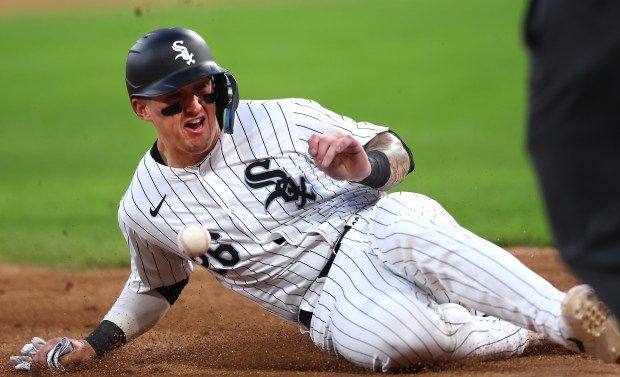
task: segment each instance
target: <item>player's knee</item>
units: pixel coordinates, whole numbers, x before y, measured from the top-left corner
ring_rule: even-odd
[[[357,349],[353,349],[349,348],[344,351],[337,346],[338,352],[354,363],[371,369],[375,371],[389,372],[390,371],[415,369],[434,362],[443,361],[450,359],[450,353],[445,351],[449,348],[450,340],[446,337],[440,334],[437,338],[430,342],[425,342],[416,336],[405,336],[381,334],[381,339],[375,339],[371,336],[362,338],[365,344]]]
[[[383,313],[378,316],[373,316],[373,313],[366,313],[380,320],[370,322],[367,317],[358,319],[363,325],[351,323],[352,317],[347,318],[347,326],[338,324],[337,328],[332,329],[335,348],[342,355],[354,363],[374,370],[386,372],[395,370],[416,368],[427,363],[449,359],[451,355],[450,351],[453,347],[453,340],[449,335],[450,331],[437,331],[437,327],[429,327],[418,321],[412,316],[400,316],[389,313]],[[438,315],[436,321],[440,321]]]
[[[357,337],[353,337],[343,334],[335,334],[334,343],[336,350],[347,359],[355,364],[377,371],[386,372],[404,368],[410,368],[421,365],[430,360],[430,358],[416,341],[398,336],[388,331],[381,333],[364,333]]]

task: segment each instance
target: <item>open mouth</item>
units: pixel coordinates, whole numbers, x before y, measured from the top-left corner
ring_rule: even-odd
[[[194,130],[199,130],[203,128],[205,119],[204,118],[200,118],[187,123],[183,126],[186,128],[188,128]]]

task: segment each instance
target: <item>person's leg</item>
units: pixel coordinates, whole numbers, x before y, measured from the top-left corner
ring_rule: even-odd
[[[540,184],[556,245],[562,257],[577,276],[592,286],[616,315],[620,316],[620,296],[616,292],[620,279],[620,105],[620,1],[545,0],[532,2],[525,27],[525,36],[531,54],[528,132],[528,148]]]
[[[313,341],[322,349],[338,353],[353,363],[378,371],[388,371],[397,368],[413,368],[437,361],[477,356],[505,357],[521,354],[529,342],[529,332],[508,322],[489,317],[472,316],[464,307],[456,304],[437,304],[426,292],[388,270],[373,256],[367,254],[357,245],[344,241],[330,271],[318,304],[315,308],[310,331]]]
[[[565,295],[505,250],[461,227],[436,201],[423,195],[407,193],[393,193],[381,201],[370,223],[368,231],[373,241],[373,253],[395,274],[437,292],[445,291],[448,297],[457,302],[524,327],[553,338],[560,338],[558,332],[562,301]]]
[[[503,249],[459,226],[439,204],[424,195],[405,193],[395,193],[389,195],[378,203],[367,230],[375,255],[382,261],[382,265],[394,274],[422,286],[428,287],[437,297],[443,290],[448,299],[537,332],[550,340],[576,351],[588,352],[606,361],[615,361],[620,354],[620,333],[616,323],[609,319],[605,308],[588,289],[573,290],[568,297]],[[593,331],[581,331],[586,328]]]

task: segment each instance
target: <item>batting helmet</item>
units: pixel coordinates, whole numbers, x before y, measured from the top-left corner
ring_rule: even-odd
[[[228,133],[232,133],[234,120],[234,113],[237,107],[239,98],[236,81],[227,69],[221,67],[215,62],[208,46],[202,37],[192,30],[181,28],[166,28],[153,31],[140,38],[130,49],[126,63],[126,85],[130,98],[145,97],[156,97],[173,91],[202,78],[212,76],[216,94],[216,113],[220,126]]]

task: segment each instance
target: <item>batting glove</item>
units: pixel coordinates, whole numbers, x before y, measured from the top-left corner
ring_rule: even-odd
[[[33,337],[31,342],[23,346],[20,353],[24,356],[10,356],[10,361],[14,364],[16,370],[29,371],[31,368],[33,360],[32,358],[38,351],[46,342],[38,337]]]
[[[31,341],[22,348],[21,352],[23,356],[11,356],[10,361],[14,364],[16,370],[27,371],[31,371],[34,355],[47,343],[39,337],[34,337]],[[59,362],[59,358],[63,355],[73,350],[73,346],[69,338],[63,337],[55,347],[47,353],[47,361],[49,369],[56,371],[63,372],[65,371],[65,367]]]

